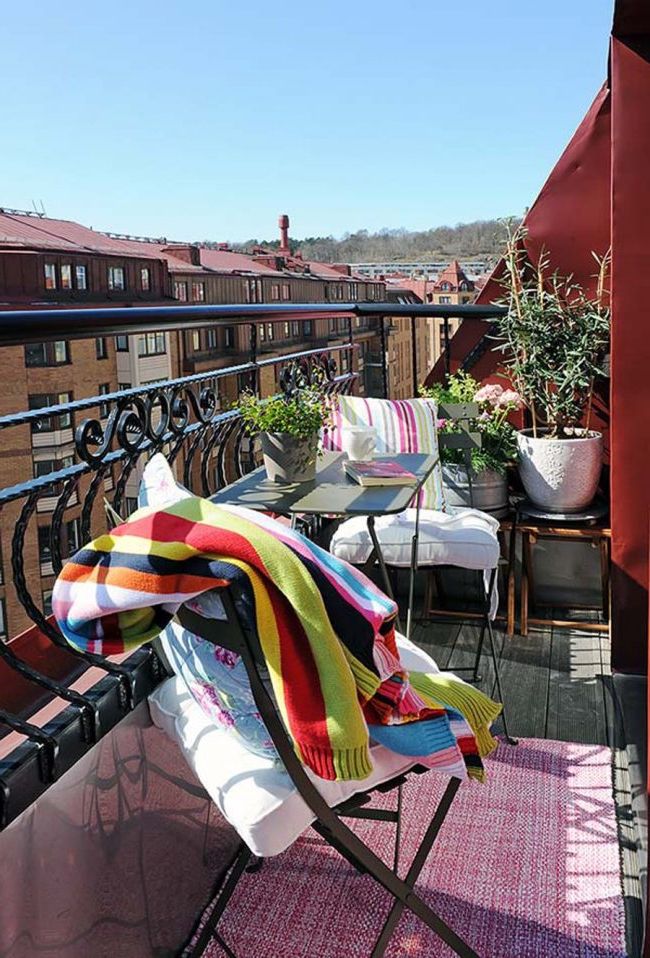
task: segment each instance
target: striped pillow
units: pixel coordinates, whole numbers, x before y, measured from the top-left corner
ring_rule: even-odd
[[[332,425],[323,438],[323,448],[336,451],[341,451],[341,429],[346,426],[373,426],[377,431],[377,454],[409,453],[427,453],[438,457],[437,418],[437,406],[433,399],[390,400],[340,395],[333,417]],[[439,461],[422,488],[420,495],[420,507],[444,512],[445,508],[441,466]]]

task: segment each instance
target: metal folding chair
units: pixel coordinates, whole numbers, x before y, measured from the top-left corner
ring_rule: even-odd
[[[290,779],[315,817],[312,826],[323,839],[361,873],[366,873],[392,895],[393,903],[379,936],[369,954],[369,958],[382,958],[404,908],[414,913],[462,958],[478,958],[475,952],[413,889],[461,783],[459,778],[451,778],[405,877],[401,879],[397,873],[400,834],[401,790],[407,774],[427,772],[426,768],[416,765],[405,773],[368,791],[360,791],[337,807],[330,807],[303,768],[286,731],[264,677],[265,663],[258,637],[246,624],[238,612],[232,591],[230,587],[221,592],[227,617],[225,621],[204,618],[185,606],[178,612],[180,625],[206,640],[239,654],[246,668],[254,701]],[[243,842],[240,850],[202,928],[194,941],[182,952],[186,956],[200,956],[211,940],[216,940],[229,958],[249,958],[237,956],[218,931],[218,924],[237,885],[254,856]],[[343,821],[345,817],[378,820],[393,823],[396,827],[394,868],[387,866]],[[366,808],[374,791],[388,792],[397,791],[397,804],[395,810]]]

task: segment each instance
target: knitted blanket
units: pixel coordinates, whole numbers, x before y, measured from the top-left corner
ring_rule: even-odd
[[[396,606],[363,575],[291,530],[247,510],[220,507],[198,498],[189,498],[163,510],[141,509],[128,521],[86,546],[66,563],[56,583],[52,599],[53,611],[68,642],[82,650],[108,655],[133,649],[160,634],[181,604],[213,588],[232,585],[254,611],[255,624],[281,714],[301,761],[326,780],[362,779],[370,775],[369,727],[388,732],[403,725],[402,748],[399,735],[392,734],[388,747],[410,754],[438,756],[455,749],[474,778],[482,775],[481,758],[495,745],[488,728],[501,708],[477,690],[452,677],[413,673],[412,680],[401,666],[394,638]]]

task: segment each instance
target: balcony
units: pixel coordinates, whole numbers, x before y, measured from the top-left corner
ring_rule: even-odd
[[[151,307],[0,314],[0,345],[7,348],[49,337],[71,341],[92,336],[245,324],[249,328],[250,354],[237,365],[82,399],[60,406],[4,415],[0,420],[4,449],[18,450],[20,463],[30,462],[32,427],[39,418],[70,413],[76,426],[73,464],[33,479],[28,470],[0,489],[0,503],[5,566],[2,592],[9,642],[0,646],[1,719],[0,760],[0,886],[3,890],[0,951],[12,956],[106,954],[163,955],[179,953],[233,859],[239,841],[182,758],[149,719],[146,698],[166,676],[164,664],[151,646],[107,659],[65,646],[47,606],[50,587],[71,549],[66,524],[74,523],[83,544],[133,512],[142,465],[160,450],[174,466],[178,480],[199,495],[208,496],[256,466],[259,450],[244,434],[235,398],[243,387],[273,393],[281,370],[293,362],[325,370],[327,392],[391,395],[397,385],[386,360],[392,336],[402,335],[399,320],[413,317],[407,331],[433,317],[474,330],[475,343],[461,362],[467,370],[485,354],[497,307],[431,307],[382,303],[328,305],[327,310],[349,321],[360,315],[363,328],[350,321],[343,341],[283,355],[259,355],[256,323],[285,322],[316,312],[313,305]],[[645,867],[633,820],[634,750],[621,717],[637,693],[614,688],[609,639],[602,612],[554,612],[552,605],[580,589],[587,604],[599,603],[598,555],[587,547],[569,557],[549,547],[537,571],[553,619],[590,617],[604,632],[540,626],[526,636],[498,629],[503,681],[512,733],[533,743],[495,763],[497,780],[512,762],[516,782],[540,773],[550,764],[569,802],[591,801],[580,777],[591,756],[615,755],[617,814],[608,823],[620,830],[629,955],[638,953],[641,919],[640,877]],[[472,666],[479,636],[467,581],[450,575],[443,584],[448,609],[464,614],[419,619],[413,637],[444,668]],[[513,943],[523,933],[533,954],[573,954],[591,917],[580,876],[571,874],[571,861],[581,863],[580,835],[575,834],[560,856],[568,887],[575,884],[576,939],[564,938],[524,905],[517,920],[486,910],[482,919]],[[448,349],[437,367],[439,376],[458,364],[458,340],[446,329]],[[411,390],[430,373],[409,341]],[[479,664],[484,690],[493,693],[495,672],[486,650]],[[544,832],[567,841],[572,825],[558,821]],[[235,912],[226,932],[246,938],[236,927],[242,916]],[[46,502],[49,536],[40,532]],[[365,363],[359,364],[361,342],[365,343]],[[400,597],[405,586],[398,576],[395,586]]]

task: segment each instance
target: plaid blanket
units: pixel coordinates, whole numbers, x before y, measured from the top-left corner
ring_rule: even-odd
[[[54,587],[52,607],[66,640],[76,648],[107,655],[135,648],[161,633],[181,604],[211,589],[232,585],[254,611],[255,624],[271,678],[277,703],[300,760],[325,780],[363,779],[370,773],[369,728],[376,739],[396,751],[430,758],[429,765],[457,756],[473,777],[482,777],[482,758],[495,744],[488,728],[501,708],[477,690],[449,675],[407,674],[400,662],[395,640],[396,605],[363,575],[296,533],[258,513],[213,505],[204,499],[190,498],[164,509],[141,509],[123,524],[89,544],[66,563]]]

